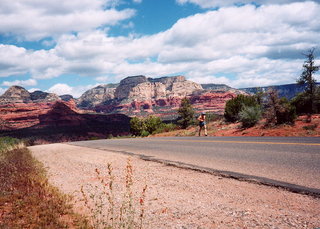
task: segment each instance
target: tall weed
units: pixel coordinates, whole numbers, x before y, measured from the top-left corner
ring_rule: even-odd
[[[133,177],[133,170],[130,159],[128,159],[125,171],[125,184],[123,193],[115,193],[114,186],[116,181],[111,164],[107,164],[107,171],[104,176],[99,169],[95,169],[96,178],[99,182],[95,185],[89,184],[81,187],[82,200],[84,203],[90,214],[91,222],[93,227],[98,229],[103,228],[113,229],[116,228],[143,228],[145,213],[145,202],[147,185],[144,186],[137,201],[134,194],[133,189],[134,182]]]

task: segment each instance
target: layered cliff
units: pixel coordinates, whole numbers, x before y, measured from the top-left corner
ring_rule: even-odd
[[[123,113],[129,115],[144,115],[151,114],[167,116],[174,115],[180,105],[182,98],[189,97],[197,110],[203,110],[222,114],[224,108],[225,102],[242,92],[224,85],[209,84],[201,85],[188,80],[183,76],[179,76],[155,78],[148,78],[142,75],[124,78],[119,84],[114,85],[101,85],[85,92],[80,98],[77,103],[81,109],[89,109],[104,113]]]

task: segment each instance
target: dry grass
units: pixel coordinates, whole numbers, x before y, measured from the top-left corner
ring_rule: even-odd
[[[89,212],[91,220],[92,226],[97,229],[104,228],[139,228],[139,229],[143,228],[145,213],[145,198],[147,186],[144,186],[137,202],[133,190],[133,170],[130,159],[128,159],[125,171],[125,185],[123,193],[119,192],[115,193],[114,188],[115,182],[115,178],[111,164],[107,164],[107,171],[105,175],[101,173],[98,169],[95,170],[98,183],[95,185],[90,184],[81,187],[82,200]]]
[[[7,138],[1,138],[0,141],[1,148],[0,153],[0,216],[0,228],[89,228],[88,223],[72,212],[71,206],[67,204],[68,197],[59,193],[57,189],[48,184],[48,181],[45,175],[45,171],[40,163],[34,159],[29,151],[20,143],[13,139]]]

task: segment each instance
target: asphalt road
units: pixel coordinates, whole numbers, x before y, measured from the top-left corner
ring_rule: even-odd
[[[74,142],[70,144],[116,152],[138,155],[143,159],[148,160],[153,160],[180,167],[186,167],[198,170],[250,181],[287,188],[293,191],[315,193],[320,195],[320,138],[280,137],[171,137],[169,138],[151,138],[121,139],[101,140]]]

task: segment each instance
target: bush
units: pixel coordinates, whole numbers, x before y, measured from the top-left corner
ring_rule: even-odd
[[[206,116],[206,121],[207,123],[220,120],[221,118],[221,116],[216,114],[211,113],[207,113]]]
[[[226,120],[227,121],[231,122],[235,122],[239,120],[239,114],[242,109],[246,106],[249,107],[253,107],[258,106],[258,101],[257,103],[256,97],[243,95],[242,96],[241,94],[236,97],[230,100],[226,103],[224,116]]]
[[[309,130],[313,131],[319,126],[316,124],[312,124],[314,125],[303,126],[304,131],[305,130]]]
[[[156,132],[163,124],[160,118],[155,116],[150,116],[146,118],[141,118],[135,117],[130,120],[130,130],[132,134],[136,136],[140,136],[145,137]]]
[[[253,107],[244,106],[242,110],[240,111],[239,115],[239,119],[242,124],[242,125],[244,128],[248,128],[254,126],[261,118],[261,110],[260,106],[251,106]]]
[[[166,132],[169,132],[177,129],[177,125],[176,125],[172,123],[167,123],[169,124],[163,123],[162,123],[158,129],[154,132],[154,134]]]
[[[150,135],[150,133],[148,131],[144,130],[142,130],[141,135],[141,137],[146,137]]]

